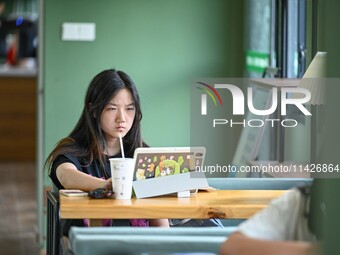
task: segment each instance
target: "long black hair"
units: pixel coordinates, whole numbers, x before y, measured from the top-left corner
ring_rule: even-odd
[[[68,153],[84,159],[83,165],[90,165],[94,160],[98,160],[103,168],[108,157],[104,153],[107,146],[103,132],[100,126],[100,118],[101,114],[112,98],[122,89],[126,89],[130,91],[135,104],[135,117],[131,128],[124,138],[124,150],[126,157],[132,157],[135,149],[142,146],[142,141],[140,124],[142,117],[139,94],[133,81],[127,74],[122,71],[117,71],[114,69],[109,69],[101,72],[93,78],[88,87],[85,98],[83,111],[75,127],[69,136],[59,141],[54,149],[47,158],[46,164],[50,165],[54,161],[56,157],[62,154]]]

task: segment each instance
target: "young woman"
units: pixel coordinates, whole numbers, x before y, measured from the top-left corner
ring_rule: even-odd
[[[61,140],[47,158],[46,162],[50,167],[49,175],[55,186],[59,189],[80,189],[86,191],[102,188],[111,189],[111,176],[109,158],[114,157],[121,157],[119,141],[119,136],[123,136],[124,150],[126,157],[132,157],[135,149],[143,146],[140,127],[140,122],[142,118],[139,95],[132,79],[124,72],[112,69],[101,72],[94,77],[87,90],[83,110],[79,120],[75,127],[68,137]],[[104,221],[103,225],[162,226],[169,226],[168,219],[160,219],[147,221],[127,220]],[[70,225],[87,226],[87,221],[72,220],[72,222],[68,222],[62,231],[67,235]]]

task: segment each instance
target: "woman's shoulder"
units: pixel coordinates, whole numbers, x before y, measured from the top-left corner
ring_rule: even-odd
[[[53,165],[59,165],[63,163],[71,163],[77,166],[80,166],[82,161],[80,158],[75,155],[74,155],[71,153],[63,153],[59,155],[54,159]]]
[[[74,162],[83,164],[86,160],[85,160],[87,153],[86,154],[86,149],[82,148],[75,140],[69,137],[62,140],[65,141],[61,143],[58,152],[57,150],[58,155],[56,155],[55,160],[62,160]]]

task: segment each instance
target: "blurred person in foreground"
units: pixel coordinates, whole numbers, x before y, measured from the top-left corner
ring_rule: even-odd
[[[325,204],[321,198],[320,189],[316,188],[316,180],[313,184],[289,190],[285,194],[278,198],[273,200],[269,206],[241,224],[236,232],[231,235],[221,246],[220,251],[221,255],[295,255],[312,255],[321,254],[319,242],[322,237],[322,222],[326,212]]]

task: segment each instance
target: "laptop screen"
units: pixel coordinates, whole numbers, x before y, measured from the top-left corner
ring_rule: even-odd
[[[134,157],[136,161],[135,166],[134,180],[142,180],[152,178],[156,178],[178,174],[192,172],[202,166],[204,162],[205,152],[205,147],[159,147],[157,148],[138,148],[135,152]]]

